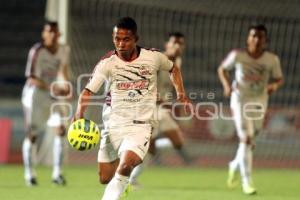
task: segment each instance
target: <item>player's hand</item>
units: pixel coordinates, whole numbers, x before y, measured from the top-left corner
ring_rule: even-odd
[[[272,84],[268,84],[267,89],[268,94],[270,95],[274,92],[277,91],[277,90],[279,86],[277,83],[270,83]]]
[[[84,118],[83,115],[83,114],[76,112],[72,119],[71,118],[71,123],[75,122],[76,120]]]
[[[54,98],[63,98],[65,100],[71,100],[72,98],[72,89],[70,88],[71,86],[67,84],[61,85],[56,84],[52,84],[51,87],[51,96]]]
[[[194,115],[195,111],[194,107],[189,98],[184,94],[182,95],[178,95],[177,101],[181,102],[182,104],[183,102],[184,108],[185,113],[192,113],[190,114]]]
[[[226,98],[230,97],[230,96],[232,92],[232,89],[229,85],[228,87],[224,87],[224,95]]]

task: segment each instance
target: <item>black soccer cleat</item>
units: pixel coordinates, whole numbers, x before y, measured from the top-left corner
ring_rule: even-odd
[[[34,178],[32,178],[28,180],[26,180],[26,185],[30,187],[33,187],[38,185],[36,178],[32,177]]]
[[[62,186],[66,185],[66,181],[64,177],[65,176],[59,175],[59,177],[56,177],[58,178],[52,180],[53,184],[57,185],[61,185]]]

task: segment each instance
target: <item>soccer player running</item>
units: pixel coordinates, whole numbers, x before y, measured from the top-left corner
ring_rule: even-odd
[[[53,22],[47,21],[44,25],[42,33],[42,42],[36,44],[30,49],[27,62],[25,75],[27,79],[22,94],[22,103],[24,112],[26,136],[24,140],[22,149],[24,166],[25,168],[25,180],[27,185],[32,186],[37,185],[36,173],[33,167],[36,150],[36,143],[37,135],[40,131],[44,131],[50,114],[51,105],[57,102],[56,96],[69,96],[70,88],[65,85],[55,84],[55,82],[59,80],[64,81],[69,81],[68,73],[69,55],[70,50],[68,46],[59,44],[58,39],[60,35],[57,22]],[[54,109],[56,120],[52,121],[51,125],[55,133],[53,148],[53,168],[52,179],[53,183],[60,185],[64,185],[66,182],[61,169],[63,154],[63,140],[65,133],[65,126],[62,120],[64,112],[60,106],[56,106]]]
[[[157,71],[162,70],[169,71],[174,85],[176,89],[178,100],[188,107],[190,102],[185,93],[179,68],[174,64],[162,53],[152,50],[148,50],[137,46],[138,37],[137,30],[137,26],[134,20],[129,17],[125,17],[118,20],[114,27],[112,36],[115,49],[100,60],[96,66],[93,75],[86,87],[82,92],[78,101],[78,105],[74,120],[83,118],[87,105],[93,94],[97,93],[99,89],[105,81],[109,81],[111,97],[111,110],[108,121],[109,131],[109,137],[101,139],[107,144],[103,147],[104,151],[110,152],[108,157],[102,157],[103,161],[99,163],[99,175],[101,184],[108,184],[105,190],[102,200],[118,200],[127,187],[132,169],[136,166],[141,163],[148,150],[151,134],[152,127],[150,122],[153,115],[156,103],[157,87],[156,89]]]
[[[279,88],[283,83],[283,77],[278,56],[266,50],[267,42],[267,28],[263,25],[253,25],[248,28],[247,47],[245,50],[234,50],[229,53],[218,69],[218,74],[223,86],[225,98],[231,96],[230,105],[233,113],[233,117],[240,143],[234,159],[229,164],[229,173],[227,185],[231,188],[237,185],[235,173],[239,167],[242,179],[242,188],[244,193],[249,195],[257,193],[252,181],[252,166],[254,141],[254,137],[262,130],[264,117],[267,108],[268,96]],[[235,77],[233,83],[231,83],[228,71],[233,70],[235,71]]]
[[[178,125],[171,115],[171,111],[167,108],[172,106],[173,94],[174,88],[170,79],[169,74],[164,71],[160,71],[158,74],[158,95],[158,124],[157,128],[153,131],[155,136],[154,136],[153,153],[157,153],[155,148],[164,148],[169,146],[168,142],[157,147],[157,143],[163,138],[167,138],[171,141],[171,145],[176,149],[178,153],[185,163],[190,163],[191,159],[190,158],[185,151],[184,148],[183,134]],[[181,69],[182,63],[182,56],[185,46],[185,39],[183,34],[179,32],[173,32],[169,34],[169,35],[165,45],[165,50],[164,54],[174,63]]]

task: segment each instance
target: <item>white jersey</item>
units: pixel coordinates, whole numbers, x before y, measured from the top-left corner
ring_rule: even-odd
[[[157,51],[141,48],[139,56],[134,61],[129,62],[124,61],[118,57],[114,51],[105,56],[96,66],[92,77],[86,87],[86,88],[95,93],[97,93],[100,88],[105,81],[109,81],[111,84],[110,88],[111,96],[111,108],[112,108],[109,121],[109,128],[133,124],[136,121],[142,121],[150,123],[153,116],[157,98],[157,72],[160,70],[170,71],[174,64],[163,54]]]
[[[109,128],[109,119],[111,111],[111,99],[110,86],[111,86],[110,82],[106,81],[105,84],[105,91],[104,89],[105,95],[105,102],[102,109],[102,116],[103,126],[103,130],[108,130]]]
[[[57,76],[60,69],[63,65],[68,65],[69,63],[69,56],[70,50],[68,46],[63,45],[59,45],[58,49],[56,53],[52,53],[45,47],[40,43],[36,43],[30,50],[28,57],[25,74],[26,77],[34,77],[44,81],[46,83],[50,85],[51,83],[57,79]]]
[[[233,83],[233,88],[238,90],[238,92],[242,95],[248,96],[252,96],[267,95],[267,84],[271,78],[276,79],[282,78],[282,73],[279,58],[274,54],[266,50],[258,59],[253,58],[248,54],[246,50],[232,50],[229,54],[225,59],[221,65],[221,66],[227,70],[235,70],[235,77]]]

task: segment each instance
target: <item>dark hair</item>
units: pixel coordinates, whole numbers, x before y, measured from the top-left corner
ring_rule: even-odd
[[[178,31],[174,32],[170,32],[168,35],[168,39],[172,37],[180,38],[184,38],[184,34]]]
[[[134,19],[130,17],[122,17],[124,18],[120,18],[115,25],[115,27],[129,30],[135,35],[137,35],[137,25]]]
[[[250,26],[249,26],[248,30],[248,34],[252,29],[265,32],[266,37],[268,33],[266,26],[263,24],[255,24]]]
[[[58,22],[54,21],[47,20],[44,22],[44,26],[49,25],[51,27],[58,27]]]

